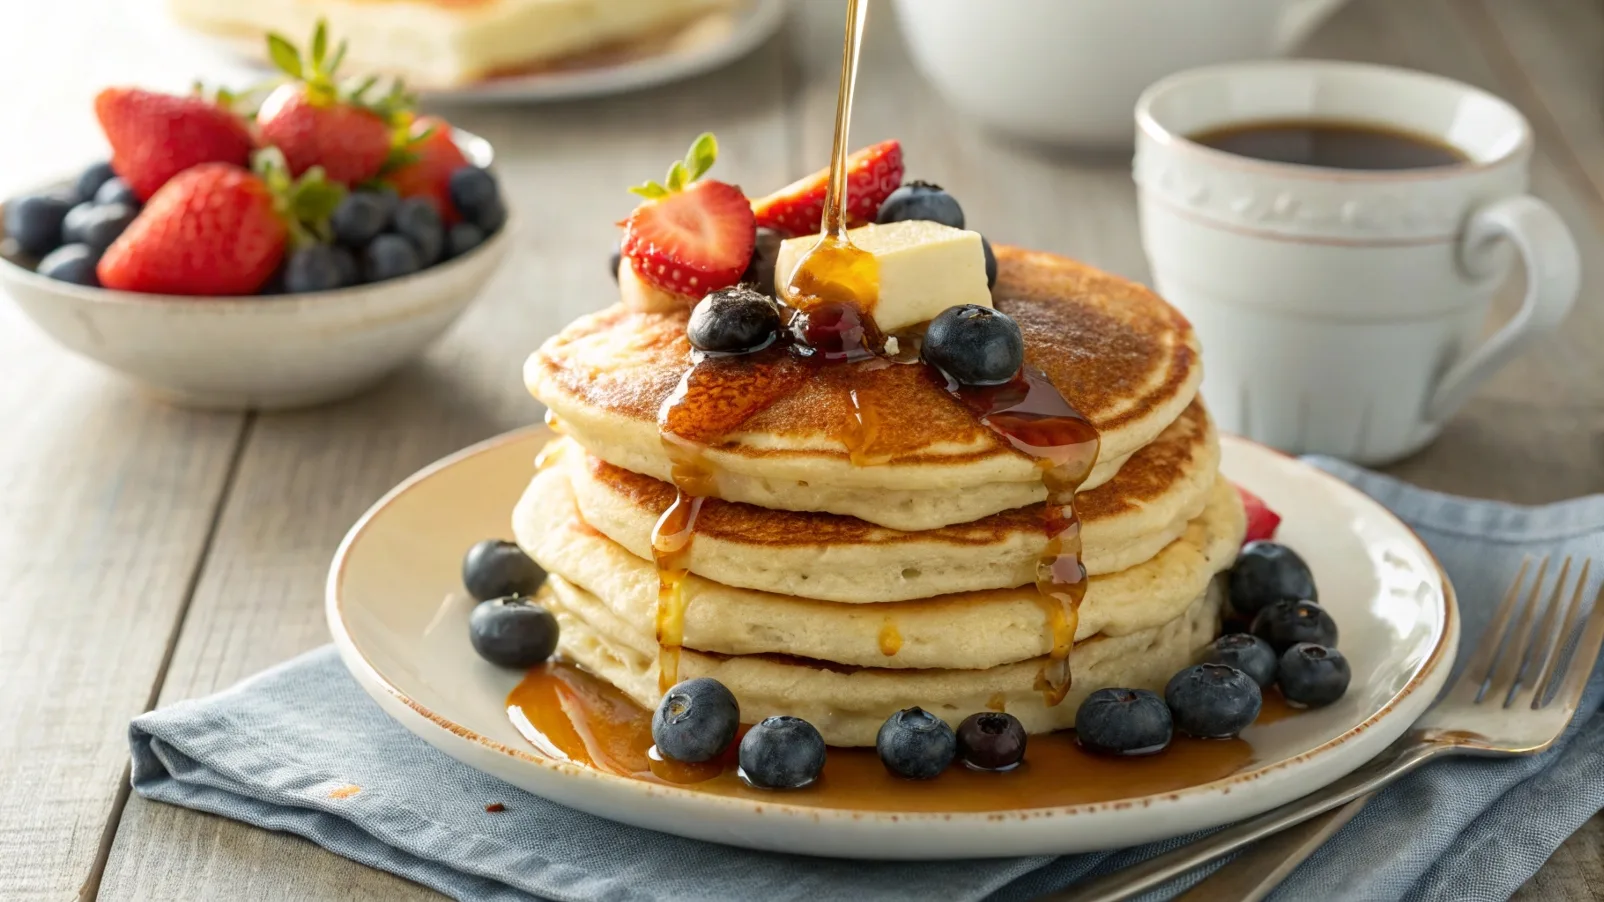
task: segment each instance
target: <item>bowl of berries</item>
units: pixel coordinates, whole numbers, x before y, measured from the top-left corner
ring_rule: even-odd
[[[376,93],[377,79],[341,80],[336,71],[343,48],[330,48],[321,24],[305,56],[278,35],[268,43],[284,75],[270,89],[239,97],[222,91],[179,96],[119,86],[100,92],[93,109],[111,148],[110,159],[0,204],[0,283],[35,323],[61,345],[117,371],[157,397],[187,406],[214,408],[286,408],[337,400],[365,389],[422,353],[471,303],[505,255],[512,220],[491,165],[490,144],[435,117],[416,115],[401,84]]]

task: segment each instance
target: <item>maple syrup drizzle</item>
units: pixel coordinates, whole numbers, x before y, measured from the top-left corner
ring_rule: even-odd
[[[1100,441],[1096,428],[1063,397],[1042,372],[1027,363],[1012,381],[998,386],[966,386],[938,376],[947,391],[1014,449],[1033,458],[1041,469],[1048,497],[1044,509],[1044,529],[1049,542],[1037,565],[1036,585],[1045,616],[1051,651],[1036,684],[1052,706],[1061,702],[1071,686],[1070,655],[1078,622],[1078,610],[1086,590],[1087,573],[1082,561],[1080,525],[1074,506],[1074,494],[1088,477],[1097,459]]]
[[[830,748],[822,778],[806,789],[784,792],[785,804],[853,810],[977,812],[1019,810],[1107,802],[1173,792],[1232,776],[1256,761],[1251,740],[1200,740],[1177,736],[1165,751],[1145,757],[1108,757],[1080,750],[1071,731],[1031,736],[1025,763],[1008,773],[982,773],[955,764],[930,783],[897,778],[887,771],[873,748]],[[749,789],[736,775],[736,743],[718,760],[697,764],[670,761],[652,751],[650,714],[610,684],[567,662],[553,661],[533,668],[507,698],[508,715],[539,755],[656,784],[674,783],[702,792],[766,802],[776,801],[776,792]],[[1273,691],[1266,694],[1258,725],[1298,715]],[[1004,700],[999,693],[987,706],[1000,711]]]
[[[899,653],[903,644],[903,638],[896,624],[891,618],[887,617],[884,621],[878,635],[878,645],[881,653],[887,657],[892,657]]]

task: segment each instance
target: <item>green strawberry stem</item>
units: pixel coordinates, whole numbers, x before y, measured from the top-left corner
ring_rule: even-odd
[[[341,83],[338,79],[338,70],[346,55],[348,44],[342,39],[329,56],[329,40],[326,21],[319,18],[310,41],[308,54],[304,55],[296,45],[283,35],[270,32],[267,37],[268,54],[273,64],[290,79],[305,84],[309,100],[320,105],[344,103],[366,109],[380,116],[393,126],[410,120],[410,114],[416,104],[416,96],[407,90],[400,78],[388,79],[388,90],[374,99],[366,95],[381,81],[376,75]]]
[[[333,241],[329,219],[348,192],[344,186],[327,180],[321,166],[312,166],[298,179],[292,178],[282,153],[275,146],[258,150],[252,159],[252,169],[267,185],[275,200],[275,209],[288,227],[292,248]]]
[[[670,167],[663,183],[651,181],[629,188],[630,192],[650,200],[655,200],[683,190],[707,173],[716,161],[718,150],[717,140],[713,134],[704,132],[695,139],[683,159],[675,161]]]

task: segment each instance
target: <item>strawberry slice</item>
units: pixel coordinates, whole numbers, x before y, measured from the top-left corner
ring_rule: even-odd
[[[722,182],[707,179],[641,204],[627,219],[621,252],[633,262],[638,276],[662,290],[693,297],[736,284],[748,266],[755,244],[755,220],[748,200],[739,189]]]
[[[846,196],[848,220],[852,222],[872,222],[885,199],[901,185],[904,173],[900,142],[889,140],[857,151],[848,158]],[[829,173],[827,167],[751,204],[758,224],[790,236],[817,233],[821,227]]]
[[[1243,502],[1247,520],[1247,528],[1244,543],[1255,541],[1272,539],[1282,518],[1276,513],[1260,498],[1237,484],[1237,490]]]

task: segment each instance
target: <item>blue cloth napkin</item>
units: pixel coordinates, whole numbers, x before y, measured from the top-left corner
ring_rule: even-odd
[[[347,674],[332,649],[325,646],[223,692],[142,715],[130,727],[133,787],[140,795],[303,836],[345,857],[404,876],[459,899],[488,900],[809,900],[1025,900],[1172,848],[1188,837],[1123,851],[1075,856],[928,863],[858,862],[755,852],[682,839],[609,822],[549,802],[466,767],[429,747],[384,715]],[[1387,789],[1283,884],[1275,899],[1492,900],[1508,898],[1585,821],[1604,806],[1604,674],[1595,673],[1579,717],[1555,749],[1528,760],[1457,759],[1435,763]],[[1331,460],[1316,464],[1353,483],[1413,525],[1447,568],[1460,593],[1465,648],[1474,645],[1524,554],[1604,555],[1604,495],[1534,509],[1437,495]],[[1165,899],[1206,875],[1200,871],[1149,897]]]

